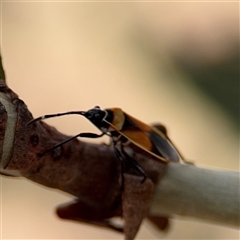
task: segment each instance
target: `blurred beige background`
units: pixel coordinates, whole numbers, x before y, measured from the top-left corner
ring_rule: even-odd
[[[169,2],[129,2],[125,3],[115,2],[111,3],[107,2],[5,2],[1,1],[1,50],[8,84],[25,102],[35,117],[46,114],[74,110],[86,110],[96,105],[103,107],[120,107],[132,115],[148,123],[160,121],[166,125],[170,136],[186,158],[195,162],[199,166],[239,171],[239,148],[238,137],[229,118],[218,105],[199,91],[193,83],[175,63],[172,56],[176,55],[196,64],[213,64],[231,55],[234,50],[232,42],[238,37],[239,11],[238,3],[202,2],[187,2],[183,3]],[[122,235],[83,224],[63,221],[54,216],[54,209],[57,205],[70,200],[70,196],[52,189],[48,189],[24,179],[15,179],[0,177],[1,190],[0,239],[122,239]],[[189,219],[173,219],[170,231],[162,234],[146,221],[138,234],[137,239],[238,239],[240,234],[237,230]],[[55,126],[61,131],[69,135],[84,131],[98,131],[83,118],[70,116],[57,119],[49,119],[48,123]]]

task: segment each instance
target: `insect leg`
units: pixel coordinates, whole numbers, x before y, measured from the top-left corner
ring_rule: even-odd
[[[123,160],[122,155],[118,149],[117,150],[116,143],[118,142],[113,141],[113,146],[114,152],[120,162],[121,166],[121,178],[122,184],[121,185],[123,189],[123,168],[124,170],[123,164]]]
[[[60,146],[61,146],[66,143],[74,139],[79,137],[92,138],[99,138],[106,134],[107,133],[98,134],[100,135],[93,133],[80,133],[63,141],[55,145],[51,148],[44,152],[43,155],[55,149]]]
[[[124,146],[125,145],[121,144],[121,150],[124,155],[135,168],[143,175],[143,179],[142,179],[141,183],[145,183],[143,182],[145,181],[147,176],[145,172],[136,162],[132,157],[130,157],[124,149]]]

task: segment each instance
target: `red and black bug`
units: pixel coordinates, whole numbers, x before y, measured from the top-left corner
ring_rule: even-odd
[[[57,144],[45,152],[48,152],[78,137],[93,138],[99,138],[105,135],[109,136],[112,140],[113,147],[116,155],[121,162],[123,161],[123,156],[129,160],[138,170],[144,177],[143,182],[147,176],[144,171],[125,151],[125,147],[130,147],[134,150],[140,149],[151,156],[161,161],[166,163],[170,161],[178,162],[184,159],[167,136],[165,128],[161,125],[155,127],[144,123],[126,113],[119,108],[110,108],[102,110],[97,106],[87,111],[72,111],[63,113],[51,114],[36,118],[29,122],[28,125],[34,122],[48,118],[57,117],[65,115],[76,114],[84,116],[102,132],[101,134],[89,133],[80,133]],[[120,150],[115,146],[120,145]]]

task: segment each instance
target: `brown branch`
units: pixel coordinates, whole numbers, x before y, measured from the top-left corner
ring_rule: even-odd
[[[134,238],[142,221],[143,218],[147,216],[149,205],[159,179],[163,174],[166,167],[165,163],[147,159],[141,155],[136,155],[135,159],[146,172],[148,179],[141,185],[142,176],[138,176],[138,174],[132,166],[128,166],[127,161],[124,161],[124,174],[122,175],[121,165],[115,155],[111,147],[103,144],[99,145],[82,142],[75,139],[46,154],[43,153],[58,143],[68,138],[68,136],[61,134],[54,128],[49,126],[43,122],[37,122],[28,126],[26,125],[32,118],[31,114],[24,103],[7,87],[3,81],[0,82],[1,122],[0,130],[1,132],[0,147],[2,155],[1,158],[0,171],[4,174],[22,176],[41,184],[52,188],[56,188],[69,193],[76,197],[76,201],[60,206],[57,210],[58,215],[63,218],[86,222],[114,229],[120,231],[124,231],[126,239],[130,240]],[[124,228],[116,227],[111,218],[120,216],[124,218],[125,223]],[[167,218],[160,218],[160,228],[164,229],[167,224]]]
[[[5,85],[4,81],[0,81],[0,153],[1,157],[0,166],[1,173],[25,177],[40,184],[70,193],[75,197],[74,201],[57,207],[57,213],[61,218],[90,223],[96,225],[113,229],[119,231],[124,231],[126,240],[130,240],[134,238],[144,217],[148,217],[161,229],[165,229],[168,223],[167,218],[160,215],[162,213],[166,215],[181,215],[220,223],[232,226],[239,226],[239,173],[220,172],[216,170],[201,169],[193,166],[175,164],[166,164],[147,158],[140,154],[136,154],[134,158],[145,171],[148,177],[145,182],[141,184],[142,177],[137,174],[132,167],[125,164],[123,177],[122,175],[121,166],[111,147],[103,144],[92,144],[74,140],[53,151],[43,155],[44,151],[69,137],[60,133],[54,128],[42,122],[37,122],[29,126],[25,124],[33,118],[25,104]],[[114,225],[112,217],[123,217],[125,221],[124,227]],[[151,205],[150,212],[147,211]]]

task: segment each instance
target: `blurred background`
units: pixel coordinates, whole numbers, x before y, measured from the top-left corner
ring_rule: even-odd
[[[111,2],[34,2],[5,2],[1,1],[1,51],[8,84],[25,102],[35,117],[46,114],[74,110],[86,110],[98,105],[103,108],[112,107],[121,107],[126,112],[147,123],[160,122],[166,125],[170,137],[186,158],[194,162],[197,166],[239,171],[239,3],[235,2]],[[70,200],[71,196],[61,192],[43,187],[24,179],[15,179],[0,177],[1,185],[0,239],[122,239],[122,235],[83,224],[72,222],[62,221],[55,216],[54,209],[57,205]],[[145,221],[136,239],[239,239],[238,230],[190,219],[172,219],[172,224],[168,233],[162,233],[155,229],[149,222]],[[46,121],[62,132],[71,135],[86,131],[98,132],[89,122],[78,116],[69,116]]]

